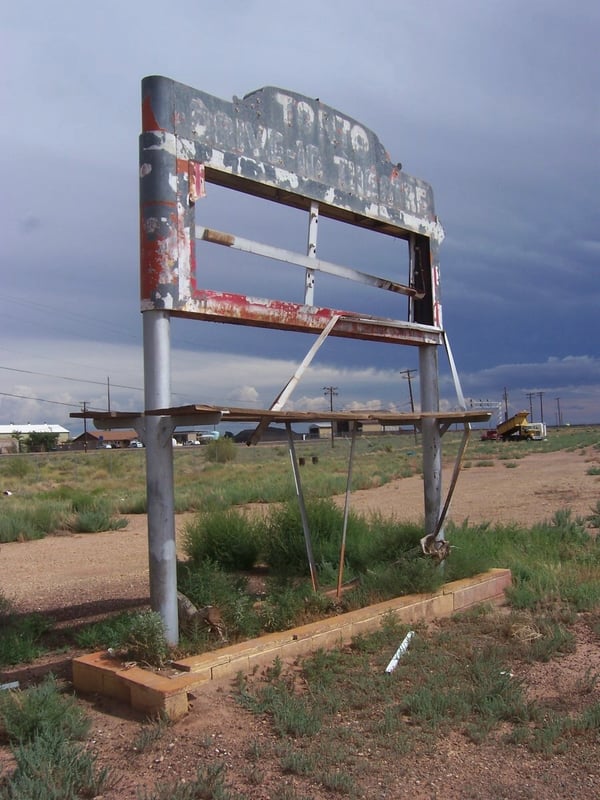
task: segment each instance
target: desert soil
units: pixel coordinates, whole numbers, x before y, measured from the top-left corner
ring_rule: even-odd
[[[277,798],[330,798],[336,796],[305,779],[283,774],[275,756],[263,758],[255,770],[246,755],[259,740],[265,753],[273,749],[274,737],[266,720],[246,713],[234,700],[229,682],[211,684],[194,698],[188,716],[174,725],[148,750],[137,753],[132,746],[143,720],[114,701],[96,697],[80,698],[92,720],[90,746],[98,755],[98,764],[110,767],[115,784],[101,796],[106,800],[132,798],[162,782],[191,781],[199,764],[210,761],[226,764],[228,784],[241,796],[261,800]],[[595,749],[585,745],[549,759],[503,742],[498,735],[477,746],[457,732],[438,741],[436,748],[388,762],[377,753],[364,753],[367,769],[360,777],[358,796],[366,798],[443,798],[449,800],[468,798],[600,798],[600,738]],[[113,532],[57,536],[31,542],[3,544],[0,548],[0,590],[21,611],[44,611],[63,621],[89,619],[109,608],[148,604],[147,525],[145,516],[130,517],[127,528]],[[494,460],[492,466],[478,466],[476,461],[461,474],[448,517],[455,521],[517,523],[523,527],[552,518],[555,512],[568,508],[576,516],[588,518],[600,499],[600,478],[588,472],[600,463],[598,450],[528,455],[508,469],[505,461]],[[576,626],[577,650],[549,663],[523,667],[518,677],[525,682],[531,700],[551,700],[563,711],[600,701],[599,682],[590,682],[591,697],[580,697],[584,675],[600,675],[600,649],[598,640],[582,619]],[[423,481],[417,475],[371,490],[353,492],[350,506],[358,513],[380,512],[401,519],[422,519]],[[12,763],[8,748],[0,746],[0,773]],[[184,515],[177,520],[178,542],[187,519]],[[0,672],[0,683],[15,676]]]

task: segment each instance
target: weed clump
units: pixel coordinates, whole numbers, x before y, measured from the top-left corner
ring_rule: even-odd
[[[133,661],[137,661],[151,666],[160,667],[164,666],[169,653],[169,647],[166,639],[164,627],[160,614],[151,610],[134,615],[126,635],[122,643],[122,647],[125,657]]]

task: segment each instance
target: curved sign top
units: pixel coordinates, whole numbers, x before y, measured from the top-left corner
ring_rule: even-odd
[[[441,309],[437,252],[444,233],[435,213],[432,189],[428,183],[405,173],[400,163],[393,163],[376,135],[361,123],[315,99],[274,87],[265,87],[229,102],[161,76],[150,76],[142,81],[142,132],[140,138],[141,289],[142,311],[156,309],[206,320],[320,333],[334,316],[339,318],[330,335],[409,343],[440,343]],[[309,248],[306,256],[239,238],[231,233],[198,227],[195,217],[196,201],[203,196],[206,182],[309,211]],[[202,269],[197,269],[196,240],[230,247],[302,267],[306,270],[304,304],[202,288]],[[316,221],[318,214],[409,241],[408,283],[367,273],[316,258]],[[409,296],[409,318],[406,324],[325,307],[314,305],[314,272],[320,271]]]
[[[416,232],[441,240],[443,232],[435,214],[432,188],[427,182],[403,172],[401,164],[393,163],[376,134],[359,122],[318,100],[276,87],[265,87],[229,102],[164,77],[154,76],[143,79],[142,88],[143,131],[173,134],[188,145],[187,158],[205,165],[209,180],[264,196],[277,189],[288,197],[277,197],[278,201],[305,207],[309,198],[320,203],[321,213],[344,218],[344,211],[383,223],[389,233]],[[253,184],[253,189],[244,189],[244,181]]]

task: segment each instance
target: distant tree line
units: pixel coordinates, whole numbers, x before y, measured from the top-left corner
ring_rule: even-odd
[[[12,438],[16,439],[18,443],[18,452],[48,452],[57,448],[58,441],[59,437],[59,433],[41,432],[33,432],[27,435],[18,432],[12,433]]]

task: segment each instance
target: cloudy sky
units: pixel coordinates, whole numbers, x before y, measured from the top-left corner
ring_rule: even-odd
[[[3,124],[1,130],[2,208],[0,338],[0,423],[54,422],[79,433],[82,425],[67,416],[85,401],[92,408],[126,410],[143,408],[143,377],[138,278],[138,137],[140,129],[140,80],[146,75],[161,74],[227,100],[270,84],[322,100],[374,130],[394,161],[433,186],[436,209],[447,234],[441,252],[444,321],[466,397],[497,403],[507,394],[510,412],[533,406],[533,419],[556,423],[559,407],[564,423],[600,422],[599,262],[600,258],[600,99],[597,45],[600,34],[600,5],[594,0],[372,0],[368,5],[351,0],[222,0],[218,3],[184,0],[172,6],[153,0],[105,0],[101,2],[22,0],[0,10]],[[268,407],[313,343],[311,336],[173,320],[173,404],[196,402]],[[329,406],[323,387],[336,386],[335,407],[410,409],[408,383],[401,373],[418,368],[416,349],[337,340],[325,344],[292,397],[292,406],[312,410]],[[303,252],[306,245],[306,215],[209,187],[201,212],[210,226]],[[319,256],[380,274],[404,262],[403,244],[329,223],[319,231]],[[254,270],[216,257],[206,268],[209,282],[223,278],[252,291]],[[272,264],[264,269],[273,285],[291,281],[301,300],[303,272]],[[442,399],[450,407],[457,402],[442,353]],[[350,307],[355,300],[344,286],[339,306]],[[413,378],[418,403],[418,373]]]

